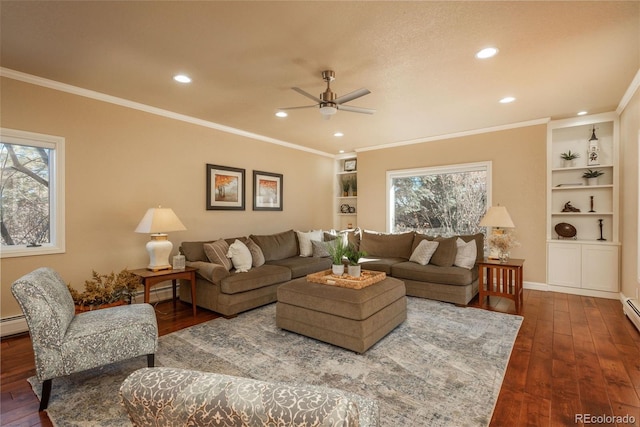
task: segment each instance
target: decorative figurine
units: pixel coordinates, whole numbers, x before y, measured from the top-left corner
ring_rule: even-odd
[[[605,237],[604,239],[603,236],[603,219],[599,219],[598,221],[599,221],[600,234],[600,238],[596,240],[602,241],[606,241]]]
[[[594,209],[594,196],[590,196],[590,208],[589,212],[591,213],[595,213],[596,211]]]
[[[576,208],[571,205],[570,201],[566,202],[562,211],[563,212],[581,212],[580,209]]]
[[[599,149],[598,139],[595,134],[595,126],[592,130],[592,135],[589,141],[588,157],[587,164],[589,166],[598,165],[600,164],[599,159],[599,155],[600,147]]]

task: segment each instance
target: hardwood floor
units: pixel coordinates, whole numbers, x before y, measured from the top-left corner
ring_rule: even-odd
[[[514,346],[490,426],[562,426],[585,425],[617,426],[640,425],[640,334],[624,315],[620,301],[529,290],[524,290],[524,320]],[[34,375],[33,353],[28,335],[5,338],[1,342],[0,405],[0,426],[52,426],[46,414],[38,412],[38,401],[26,380],[30,376]],[[217,317],[214,313],[199,308],[197,318],[192,317],[190,305],[179,303],[175,312],[171,302],[158,303],[156,307],[160,336]],[[491,297],[490,302],[482,304],[482,308],[509,313],[515,312],[514,303],[508,299]],[[634,416],[634,422],[630,424],[623,420],[607,419],[599,423],[595,417]],[[476,297],[469,305],[477,307],[481,305]],[[576,422],[576,415],[584,417]]]

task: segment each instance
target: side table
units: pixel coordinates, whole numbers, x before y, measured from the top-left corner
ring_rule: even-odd
[[[479,269],[479,293],[480,305],[484,302],[484,297],[495,296],[499,296],[509,298],[515,302],[516,312],[520,314],[523,304],[523,269],[524,259],[510,259],[505,262],[485,258],[482,262],[478,263]]]
[[[149,304],[150,296],[150,288],[157,284],[165,281],[172,280],[173,290],[173,299],[174,309],[175,311],[177,294],[176,289],[178,279],[190,280],[191,284],[191,297],[192,301],[193,315],[196,316],[196,280],[195,273],[198,269],[191,267],[187,267],[179,270],[167,269],[168,270],[153,271],[146,269],[142,269],[130,270],[131,273],[139,277],[141,282],[144,286],[144,302]]]

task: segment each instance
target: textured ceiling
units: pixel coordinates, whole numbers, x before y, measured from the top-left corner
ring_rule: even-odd
[[[332,154],[347,151],[539,119],[568,117],[583,109],[593,113],[614,110],[640,67],[640,2],[520,2],[345,2],[202,1],[198,2],[1,1],[1,67],[130,100]],[[279,107],[308,105],[313,102],[290,89],[294,85],[317,96],[325,89],[320,73],[327,68],[337,72],[332,88],[339,96],[366,86],[372,93],[347,104],[378,110],[373,116],[342,111],[325,121],[316,109],[293,110],[285,120],[273,116]],[[496,57],[482,61],[473,58],[476,51],[491,44],[501,50]],[[179,71],[193,77],[191,85],[177,85],[171,79]],[[518,99],[512,104],[503,105],[497,101],[508,94]],[[346,134],[341,139],[332,136],[337,130]]]

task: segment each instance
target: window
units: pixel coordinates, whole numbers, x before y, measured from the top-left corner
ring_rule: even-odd
[[[0,215],[1,257],[11,257],[60,253],[65,251],[64,230],[64,138],[8,129],[0,129]]]
[[[393,171],[387,172],[388,218],[387,228],[389,232],[399,232],[416,231],[424,234],[448,236],[484,232],[478,225],[485,213],[490,199],[491,162],[478,163]]]

